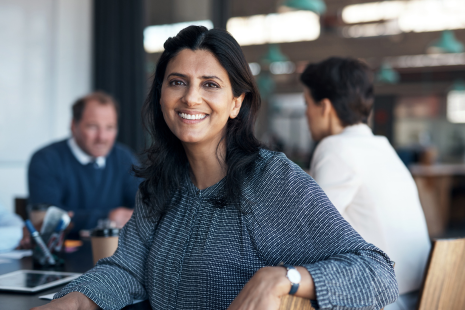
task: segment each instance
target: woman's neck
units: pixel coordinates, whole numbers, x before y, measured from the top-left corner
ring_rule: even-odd
[[[345,127],[342,124],[340,120],[335,111],[334,112],[330,117],[329,124],[329,135],[336,135],[342,133]]]
[[[223,139],[218,146],[218,141],[211,142],[204,144],[197,143],[193,144],[183,143],[184,148],[191,168],[191,180],[197,188],[201,190],[211,186],[217,183],[226,176],[227,170],[225,163],[226,145]]]

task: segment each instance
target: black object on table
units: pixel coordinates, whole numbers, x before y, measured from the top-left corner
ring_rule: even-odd
[[[47,304],[51,301],[46,300],[42,300],[37,297],[57,292],[65,286],[61,285],[33,294],[22,293],[4,292],[0,291],[0,309],[26,310],[35,307]],[[64,255],[65,261],[65,265],[57,271],[84,273],[93,267],[92,251],[91,247],[90,240],[84,240],[82,246],[75,252],[71,253],[67,253]],[[26,257],[19,260],[14,260],[10,263],[4,263],[0,264],[0,275],[18,270],[34,270],[33,266],[32,257]],[[140,303],[128,306],[123,309],[127,310],[142,310],[151,309],[148,300]]]

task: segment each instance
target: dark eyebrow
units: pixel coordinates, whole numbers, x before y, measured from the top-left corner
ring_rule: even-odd
[[[171,76],[176,76],[184,78],[187,78],[187,75],[175,72],[171,73],[167,76],[167,78]],[[205,79],[216,79],[222,82],[223,82],[219,77],[212,75],[208,76],[203,76],[200,78]]]
[[[202,76],[203,79],[217,79],[222,82],[224,82],[218,77],[213,75],[211,76]]]
[[[187,78],[187,76],[183,74],[174,72],[175,73],[170,73],[167,77],[167,78],[171,76],[178,76],[183,78]]]

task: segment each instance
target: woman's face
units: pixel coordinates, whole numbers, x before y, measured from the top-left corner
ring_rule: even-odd
[[[238,115],[244,95],[234,98],[232,88],[227,72],[221,65],[211,52],[203,50],[196,50],[184,49],[168,63],[162,85],[160,103],[164,118],[171,131],[184,143],[218,142],[225,132],[227,122],[229,118],[234,118]]]

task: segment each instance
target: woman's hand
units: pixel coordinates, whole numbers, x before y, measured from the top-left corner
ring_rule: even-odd
[[[246,310],[250,309],[257,310],[276,310],[280,308],[281,297],[287,295],[291,288],[291,282],[286,277],[286,269],[282,267],[265,267],[258,270],[255,274],[244,287],[229,307],[228,310]]]
[[[92,310],[96,310],[100,308],[90,299],[83,294],[78,292],[72,292],[59,299],[53,300],[49,303],[45,305],[39,307],[35,307],[30,310]]]

